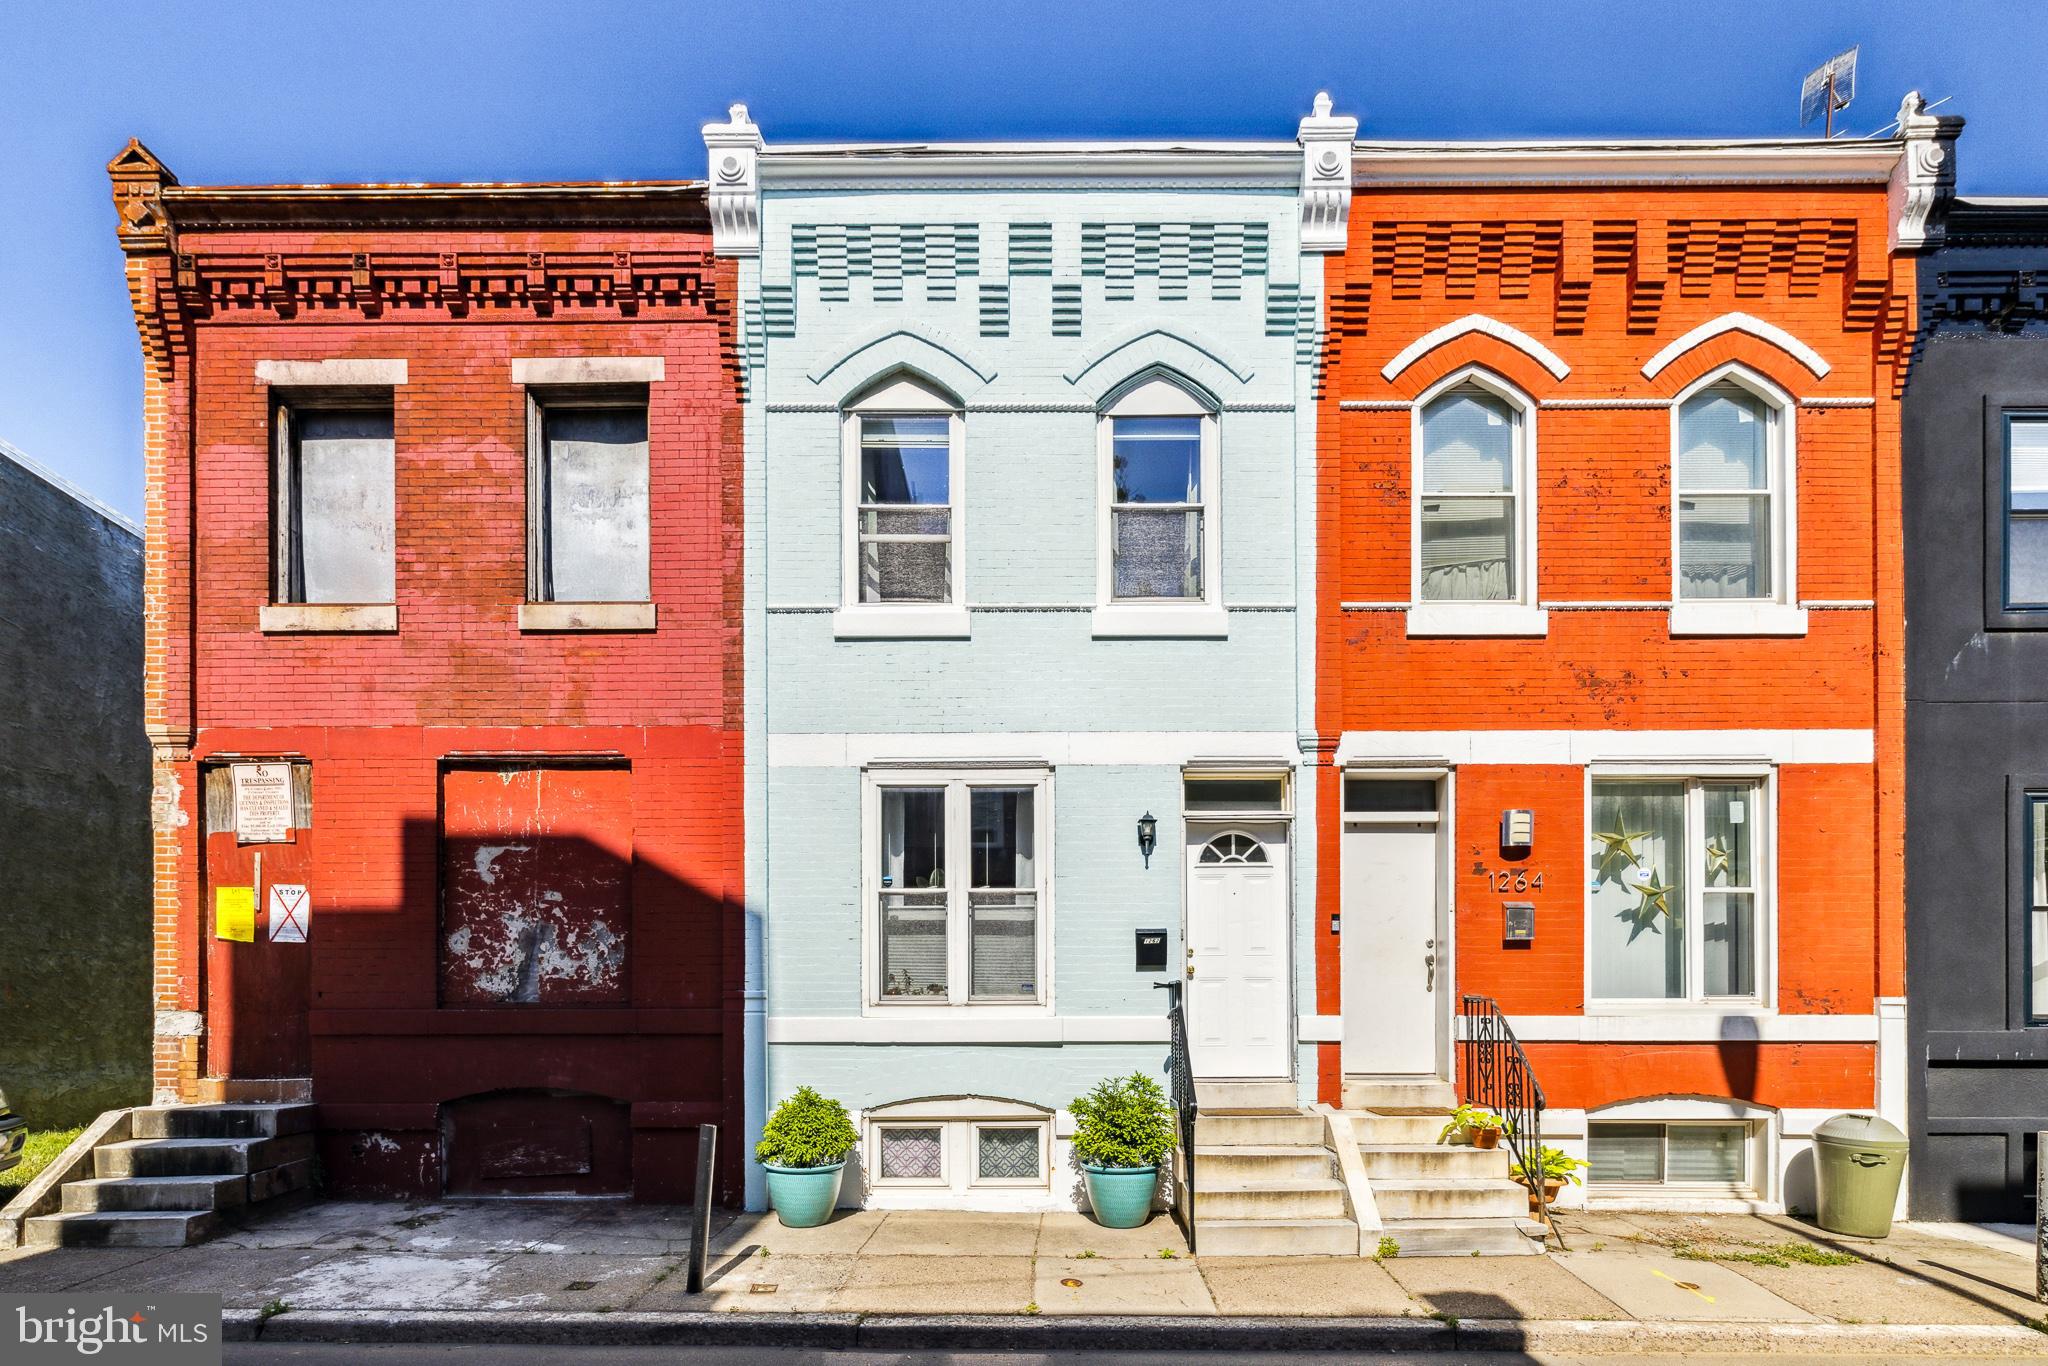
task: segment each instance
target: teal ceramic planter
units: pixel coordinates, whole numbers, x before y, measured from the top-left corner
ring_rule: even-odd
[[[836,1206],[841,1176],[845,1163],[843,1159],[829,1166],[801,1168],[785,1167],[763,1162],[770,1202],[781,1224],[789,1227],[806,1228],[822,1225],[830,1218]]]
[[[1156,1165],[1137,1168],[1109,1168],[1083,1164],[1090,1203],[1097,1221],[1105,1227],[1123,1229],[1141,1227],[1150,1216],[1159,1170]]]

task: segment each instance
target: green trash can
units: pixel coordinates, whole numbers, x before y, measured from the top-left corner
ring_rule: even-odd
[[[1909,1144],[1905,1135],[1889,1122],[1867,1112],[1834,1116],[1816,1129],[1814,1137],[1817,1178],[1818,1223],[1824,1230],[1852,1237],[1878,1239],[1889,1235]]]

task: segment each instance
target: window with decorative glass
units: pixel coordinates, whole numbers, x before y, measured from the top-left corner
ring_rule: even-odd
[[[1037,841],[1047,782],[1042,772],[943,778],[908,776],[873,783],[876,838],[869,874],[875,900],[876,940],[874,1001],[883,1005],[1032,1005],[1044,1001],[1042,909],[1046,872]]]
[[[1433,398],[1421,410],[1419,420],[1421,451],[1418,474],[1416,597],[1423,602],[1514,602],[1524,600],[1528,590],[1522,580],[1525,419],[1521,409],[1500,394],[1477,383],[1463,383]]]
[[[1764,905],[1766,841],[1765,786],[1759,778],[1598,778],[1592,782],[1588,918],[1591,998],[1612,1002],[1761,1001],[1768,924]]]
[[[1781,497],[1781,413],[1777,404],[1751,388],[1728,378],[1698,391],[1680,403],[1677,416],[1676,496],[1677,500],[1677,594],[1680,599],[1729,599],[1772,600],[1779,596],[1777,565],[1783,539]]]

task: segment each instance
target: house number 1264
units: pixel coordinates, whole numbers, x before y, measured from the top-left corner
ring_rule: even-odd
[[[1523,892],[1542,889],[1545,877],[1541,871],[1531,872],[1526,869],[1506,869],[1486,870],[1482,869],[1480,875],[1489,882],[1490,890],[1498,892]]]

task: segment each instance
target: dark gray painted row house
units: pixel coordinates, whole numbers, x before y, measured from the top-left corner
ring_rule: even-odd
[[[149,1094],[151,937],[150,752],[142,727],[143,571],[141,536],[134,526],[0,441],[0,1088],[35,1129],[82,1123],[108,1108],[145,1102]]]
[[[1922,1219],[2030,1220],[2035,1131],[2048,1127],[2048,200],[1957,200],[1947,214],[1945,243],[1920,260],[1921,334],[1904,399],[1903,438],[1907,600],[1907,773],[1908,1025],[1911,1056],[1927,1063],[1910,1071],[1910,1211]]]

